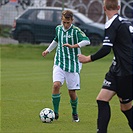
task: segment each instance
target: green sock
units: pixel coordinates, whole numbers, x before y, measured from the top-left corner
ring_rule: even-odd
[[[60,94],[52,94],[52,100],[54,108],[54,112],[58,114],[59,108],[60,98]]]
[[[71,105],[72,109],[72,114],[77,114],[77,108],[78,102],[78,98],[75,99],[77,100],[70,100]]]

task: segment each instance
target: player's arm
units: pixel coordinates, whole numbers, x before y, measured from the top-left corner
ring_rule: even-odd
[[[56,47],[58,43],[54,40],[52,42],[46,50],[42,52],[42,56],[44,56],[44,57],[49,53]]]
[[[111,51],[111,46],[103,45],[101,49],[94,54],[92,55],[90,55],[91,61],[94,61],[104,57],[110,53]]]
[[[101,49],[94,54],[92,55],[87,56],[80,54],[78,56],[79,61],[82,63],[86,63],[97,60],[104,57],[109,54],[111,50],[111,46],[103,45]]]
[[[90,41],[88,40],[84,40],[76,44],[72,45],[71,45],[67,43],[68,44],[64,44],[62,45],[70,48],[75,48],[82,47],[88,45],[90,45]]]

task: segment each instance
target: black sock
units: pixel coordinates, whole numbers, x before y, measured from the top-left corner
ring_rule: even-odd
[[[132,108],[126,111],[122,111],[125,115],[128,121],[128,123],[131,129],[133,130],[133,105]]]
[[[109,103],[104,101],[97,100],[98,108],[98,112],[97,127],[97,133],[107,133],[107,129],[111,114]]]

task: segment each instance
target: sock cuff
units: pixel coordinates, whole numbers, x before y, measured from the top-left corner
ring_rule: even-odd
[[[74,100],[73,101],[71,98],[70,103],[76,103],[78,101],[78,97]]]
[[[60,98],[60,94],[52,94],[52,98]]]
[[[101,106],[109,106],[109,102],[104,101],[100,100],[97,100],[97,104]]]
[[[126,113],[127,113],[131,111],[133,109],[133,105],[129,110],[123,111],[121,112]]]

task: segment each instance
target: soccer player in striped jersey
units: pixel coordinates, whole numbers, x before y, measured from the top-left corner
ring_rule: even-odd
[[[53,82],[52,99],[55,115],[55,119],[58,119],[59,115],[59,109],[60,97],[61,97],[60,93],[60,89],[64,82],[65,80],[67,85],[69,95],[70,97],[70,101],[72,109],[72,117],[74,122],[79,122],[78,112],[77,109],[78,101],[78,97],[76,93],[76,90],[80,90],[80,72],[82,65],[79,61],[77,55],[81,53],[80,48],[82,47],[90,44],[90,41],[83,31],[82,31],[77,27],[73,25],[73,12],[69,10],[65,10],[62,12],[62,16],[61,20],[62,24],[56,27],[56,35],[54,39],[47,49],[46,50],[42,52],[42,56],[44,56],[44,57],[49,53],[56,47],[57,47],[55,56],[54,60],[53,73]]]
[[[115,58],[114,58],[111,66],[105,77],[102,88],[98,96],[97,95],[98,112],[97,129],[97,133],[107,133],[107,129],[111,114],[109,102],[116,93],[120,101],[120,106],[121,110],[124,114],[126,117],[128,121],[128,123],[132,131],[133,131],[133,108],[132,104],[133,96],[133,25],[126,19],[122,17],[118,14],[118,9],[119,11],[120,7],[118,4],[118,0],[104,0],[104,10],[109,20],[106,22],[105,27],[105,38],[103,41],[103,45],[101,49],[99,51],[92,55],[86,56],[82,55],[78,55],[79,59],[80,62],[85,63],[97,60],[105,56],[110,53],[111,49],[113,50]]]

